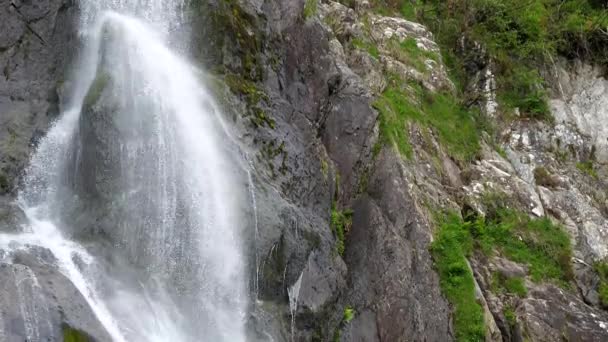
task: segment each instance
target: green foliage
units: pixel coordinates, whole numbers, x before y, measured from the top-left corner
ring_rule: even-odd
[[[479,150],[479,136],[474,117],[472,113],[464,109],[462,105],[451,95],[446,93],[432,93],[415,83],[406,84],[394,76],[383,94],[374,102],[374,106],[379,112],[380,143],[384,144],[395,145],[400,153],[407,158],[412,158],[412,150],[407,132],[408,128],[407,122],[412,121],[427,127],[431,127],[437,135],[440,143],[446,148],[450,155],[456,159],[466,161],[472,160],[477,154]]]
[[[393,14],[400,11],[404,18],[420,20],[431,28],[444,51],[444,60],[458,81],[466,81],[466,67],[477,52],[470,48],[462,49],[463,35],[469,41],[481,42],[495,62],[499,102],[504,109],[519,108],[522,116],[540,120],[551,120],[543,79],[537,70],[542,66],[552,63],[559,54],[570,58],[579,57],[586,58],[601,64],[608,61],[608,36],[601,31],[608,25],[608,13],[604,4],[590,0],[456,0],[452,1],[436,0],[419,1],[411,0],[377,0],[372,2],[374,8]]]
[[[506,305],[503,310],[503,314],[509,325],[509,326],[513,327],[516,326],[517,322],[517,320],[515,312],[511,306],[507,305]]]
[[[88,336],[89,335],[79,330],[75,329],[71,327],[66,324],[64,324],[62,330],[63,328],[63,342],[91,342],[94,340]]]
[[[523,298],[524,297],[526,297],[527,293],[527,289],[525,285],[524,279],[517,277],[512,277],[514,278],[509,278],[505,279],[503,283],[505,290],[509,293],[511,293]]]
[[[318,4],[318,0],[306,0],[305,5],[304,3],[303,15],[305,19],[307,19],[315,15],[317,11]]]
[[[481,250],[487,254],[491,254],[497,251],[512,261],[528,265],[530,277],[534,282],[546,281],[552,281],[567,288],[573,277],[573,273],[571,264],[572,250],[568,234],[559,226],[555,225],[548,219],[531,219],[527,215],[511,210],[499,210],[494,219],[490,220],[479,219],[472,225],[474,229],[472,232]]]
[[[418,71],[423,72],[426,70],[425,62],[427,59],[438,60],[438,56],[433,52],[422,49],[418,47],[416,39],[412,38],[407,38],[400,42],[398,39],[394,38],[388,42],[387,46],[390,51],[390,54],[403,63],[414,66]]]
[[[604,308],[608,308],[608,263],[604,262],[596,262],[594,267],[599,276],[600,280],[598,288],[598,292],[600,301],[600,303]]]
[[[480,304],[476,301],[474,279],[466,259],[473,249],[473,239],[467,227],[468,223],[463,223],[458,216],[451,214],[443,219],[431,248],[432,253],[436,268],[440,277],[440,283],[443,294],[453,306],[453,311],[454,330],[457,341],[483,341],[485,336],[483,310]]]
[[[344,309],[343,317],[342,321],[346,324],[350,323],[354,318],[355,316],[355,311],[352,307],[348,306]]]
[[[592,161],[586,161],[582,162],[578,162],[576,165],[577,169],[588,175],[593,178],[597,179],[598,175],[595,169]]]
[[[228,86],[232,93],[242,96],[247,104],[248,114],[251,122],[254,127],[261,127],[265,126],[274,129],[275,125],[274,119],[268,116],[264,110],[259,107],[260,100],[269,103],[269,99],[265,92],[259,89],[255,83],[251,81],[234,74],[227,74],[224,79],[227,86]]]
[[[332,206],[331,215],[331,227],[334,234],[336,238],[336,250],[339,255],[343,255],[345,250],[345,238],[346,234],[350,229],[352,225],[352,210],[339,211],[336,207],[335,202]]]
[[[605,308],[608,308],[608,283],[606,282],[603,282],[599,285],[598,292],[601,305]]]
[[[431,246],[431,250],[436,268],[440,277],[442,291],[454,308],[454,320],[456,339],[460,341],[482,341],[484,336],[483,313],[480,305],[475,301],[473,276],[467,264],[467,258],[475,249],[489,255],[498,253],[511,260],[528,266],[530,278],[535,282],[550,281],[566,287],[573,278],[571,263],[572,251],[567,233],[547,219],[531,219],[527,215],[511,210],[502,209],[493,215],[492,219],[479,217],[464,221],[455,214],[447,214],[439,219],[439,229]],[[503,291],[523,297],[528,294],[523,278],[514,278],[502,279],[498,276],[492,287],[494,291]]]
[[[364,50],[362,51],[367,51],[374,59],[378,60],[379,58],[379,51],[376,44],[365,39],[359,38],[354,38],[351,42],[352,46],[357,49]]]
[[[400,13],[402,16],[404,18],[411,21],[416,21],[417,19],[417,9],[420,5],[420,2],[416,0],[411,0],[407,1],[403,1],[403,2],[400,9]]]

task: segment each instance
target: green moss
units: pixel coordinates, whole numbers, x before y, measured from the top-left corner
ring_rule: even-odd
[[[111,78],[107,72],[102,71],[98,71],[95,78],[89,88],[84,100],[84,107],[90,107],[96,103],[99,99],[103,91],[109,83]]]
[[[257,81],[261,80],[263,74],[262,51],[265,38],[262,34],[263,30],[258,29],[258,17],[250,14],[241,7],[238,1],[234,0],[225,0],[217,3],[217,5],[201,5],[201,11],[205,11],[199,15],[208,16],[215,33],[211,38],[218,47],[213,50],[220,54],[217,59],[222,62],[222,54],[227,53],[236,58],[240,61],[240,65],[229,65],[231,71],[240,75],[244,79],[252,81]]]
[[[595,262],[594,268],[598,275],[600,280],[598,288],[598,292],[600,303],[604,308],[608,308],[608,263],[604,262]]]
[[[508,159],[508,156],[506,152],[502,147],[498,146],[496,146],[495,149],[496,151],[502,158],[507,159]]]
[[[81,331],[73,328],[66,324],[64,324],[62,328],[63,332],[63,341],[66,342],[92,342],[93,340],[89,335],[84,332]]]
[[[452,305],[453,309],[453,316],[454,330],[456,341],[483,341],[485,337],[483,310],[481,306],[477,301],[475,295],[475,288],[473,275],[467,263],[467,258],[473,249],[473,240],[467,228],[456,215],[451,214],[443,218],[431,248],[435,266],[440,277],[440,283],[443,294]]]
[[[360,38],[354,38],[351,42],[351,43],[354,48],[368,52],[374,59],[378,60],[380,54],[376,44],[373,43],[366,39]]]
[[[583,162],[578,162],[576,165],[577,169],[578,169],[584,173],[597,180],[598,176],[598,175],[595,169],[592,161],[585,161]]]
[[[313,16],[317,13],[318,1],[319,0],[306,0],[305,5],[304,3],[303,15],[305,19],[311,18]]]
[[[439,59],[438,55],[433,52],[424,50],[418,47],[416,39],[412,38],[407,38],[400,42],[398,39],[394,38],[388,42],[387,46],[390,51],[391,55],[403,63],[414,66],[418,71],[422,72],[426,71],[425,61],[429,59],[437,61]]]
[[[274,178],[277,176],[275,168],[275,160],[277,157],[281,159],[281,163],[278,170],[281,174],[285,175],[288,169],[287,164],[288,153],[285,148],[285,143],[283,140],[279,145],[276,140],[272,140],[268,142],[264,141],[260,152],[258,160],[266,164],[271,172],[271,177]]]
[[[439,141],[447,150],[450,155],[456,159],[466,161],[472,160],[479,152],[479,137],[474,114],[464,109],[452,95],[445,93],[431,93],[415,83],[404,83],[396,77],[392,77],[387,88],[379,98],[372,104],[379,112],[380,144],[386,144],[395,145],[400,153],[407,158],[411,158],[413,153],[408,136],[408,122],[412,121],[432,129],[437,134]]]
[[[522,298],[527,296],[527,289],[525,285],[524,279],[519,277],[514,277],[512,278],[508,278],[504,280],[503,285],[505,289],[508,293],[514,294]]]
[[[352,307],[348,306],[347,306],[344,310],[342,321],[346,324],[350,323],[353,320],[355,316],[355,311]]]
[[[327,180],[329,175],[329,166],[327,161],[323,158],[320,160],[321,168],[321,172],[323,176],[324,179]]]
[[[339,255],[343,255],[345,250],[345,238],[352,225],[352,210],[347,210],[341,211],[337,209],[337,205],[335,202],[332,206],[331,215],[331,220],[330,224],[333,232],[336,239],[336,251]]]
[[[241,95],[246,102],[250,121],[255,128],[266,126],[272,129],[275,129],[275,120],[272,118],[259,106],[261,101],[268,103],[270,102],[269,98],[265,92],[259,89],[255,83],[251,81],[234,74],[227,74],[224,79],[225,82],[233,94]]]
[[[516,315],[514,310],[511,306],[507,305],[506,305],[503,310],[503,314],[506,320],[510,327],[512,327],[516,326],[517,322],[517,320]]]
[[[549,281],[566,288],[570,287],[569,283],[573,278],[573,272],[571,263],[572,249],[569,236],[560,226],[553,224],[548,218],[532,219],[523,213],[507,209],[499,209],[488,219],[479,218],[472,222],[465,225],[470,231],[475,240],[477,247],[486,254],[490,255],[497,252],[513,261],[527,265],[531,279],[536,282]]]

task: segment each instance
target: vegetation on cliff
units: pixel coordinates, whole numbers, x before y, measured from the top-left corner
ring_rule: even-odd
[[[532,219],[524,213],[507,209],[500,209],[484,217],[470,217],[465,220],[454,214],[444,215],[439,221],[439,229],[431,249],[441,281],[442,291],[454,307],[454,325],[457,341],[483,341],[485,336],[482,307],[475,299],[474,278],[466,259],[472,257],[476,253],[488,257],[497,255],[527,266],[529,279],[534,282],[551,282],[568,289],[573,278],[573,272],[571,264],[572,252],[569,237],[563,229],[546,218]],[[523,298],[528,294],[523,278],[496,278],[492,291],[497,292],[507,292]]]
[[[373,5],[377,12],[401,15],[408,19],[422,22],[431,28],[443,50],[445,61],[463,85],[471,68],[475,67],[474,54],[479,53],[465,44],[476,45],[487,52],[493,62],[497,78],[497,92],[501,106],[508,112],[518,108],[522,116],[545,120],[550,119],[542,70],[553,63],[557,56],[586,59],[601,65],[608,61],[608,35],[605,31],[608,24],[608,14],[604,2],[593,0],[454,0],[450,1],[436,0],[374,0]]]

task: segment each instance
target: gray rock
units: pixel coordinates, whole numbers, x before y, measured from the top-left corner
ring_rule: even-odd
[[[378,335],[370,341],[397,341],[406,336],[415,340],[446,341],[451,339],[448,303],[441,297],[438,278],[432,268],[432,262],[428,249],[431,238],[431,232],[428,222],[416,204],[409,189],[410,185],[404,176],[401,162],[395,152],[387,150],[379,155],[369,182],[369,197],[363,197],[356,201],[354,206],[353,226],[349,237],[346,255],[346,261],[349,268],[349,297],[354,308],[361,311],[368,309],[375,313]]]
[[[570,341],[606,341],[608,337],[608,314],[604,311],[593,308],[587,305],[574,295],[552,285],[542,285],[531,290],[528,296],[516,310],[517,317],[521,322],[524,333],[533,341],[556,341],[564,339]]]
[[[110,341],[111,339],[90,308],[86,300],[68,279],[60,273],[57,267],[55,258],[50,251],[39,247],[29,247],[9,252],[12,263],[0,263],[0,280],[2,284],[0,294],[0,340],[9,342],[26,341],[38,342],[63,340],[63,328],[67,326],[83,331],[97,341]]]
[[[25,213],[21,209],[14,201],[12,198],[4,197],[0,197],[0,231],[12,233],[18,232],[22,231],[22,226],[26,221]]]
[[[0,29],[2,33],[0,40],[0,101],[0,180],[0,194],[14,191],[17,185],[15,180],[25,166],[31,148],[46,129],[49,123],[59,112],[59,96],[57,89],[64,83],[66,66],[70,63],[78,45],[75,28],[76,12],[73,2],[68,0],[17,1],[1,0],[0,5]]]

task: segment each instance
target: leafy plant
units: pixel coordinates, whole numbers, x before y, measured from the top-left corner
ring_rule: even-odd
[[[336,208],[335,202],[332,206],[331,217],[331,224],[332,230],[336,238],[336,250],[339,255],[343,255],[345,250],[345,238],[346,234],[352,225],[352,210],[347,210],[341,211]]]
[[[348,306],[344,309],[343,317],[342,321],[346,324],[350,323],[354,318],[355,316],[355,311],[352,307]]]

